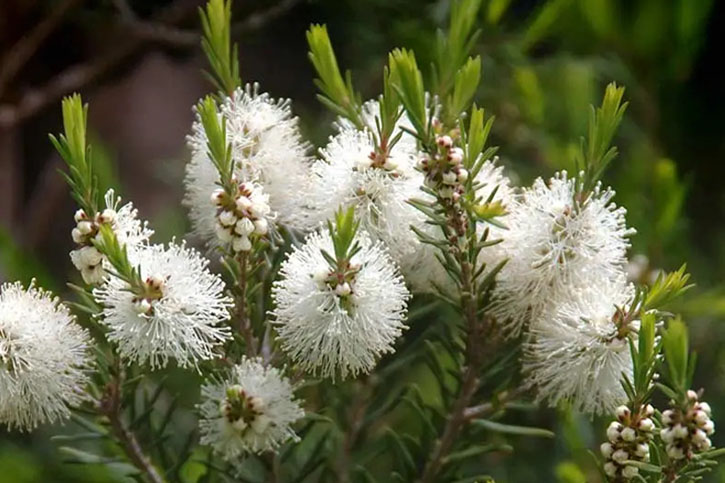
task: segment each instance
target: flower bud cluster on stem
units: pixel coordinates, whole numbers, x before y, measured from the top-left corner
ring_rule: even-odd
[[[606,475],[614,479],[629,480],[636,477],[639,473],[638,467],[626,464],[629,461],[650,462],[650,456],[649,442],[654,438],[654,424],[651,418],[654,414],[654,409],[650,404],[639,406],[635,412],[625,405],[618,407],[616,411],[617,421],[612,421],[607,430],[607,437],[609,441],[604,443],[600,447],[601,453],[605,460],[604,469]]]

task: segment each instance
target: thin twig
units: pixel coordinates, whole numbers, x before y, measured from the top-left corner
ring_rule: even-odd
[[[150,21],[137,20],[127,24],[122,41],[114,42],[112,47],[94,59],[71,66],[40,87],[27,90],[14,105],[0,103],[0,127],[15,125],[33,116],[49,105],[55,103],[65,95],[79,90],[111,71],[122,62],[148,44],[155,42],[178,47],[197,47],[201,38],[198,32],[179,29],[174,26],[181,23],[202,4],[201,0],[178,0],[160,14],[157,19]],[[261,12],[254,13],[231,28],[235,36],[258,29],[287,12],[303,0],[285,0]]]
[[[120,371],[121,371],[120,365],[117,369],[117,374],[107,387],[105,394],[100,404],[100,410],[109,420],[112,432],[126,455],[147,480],[153,483],[165,483],[164,479],[156,469],[144,452],[134,434],[123,421],[121,399],[121,389],[122,385]]]
[[[256,341],[252,329],[247,307],[247,296],[249,256],[247,252],[242,252],[237,256],[240,272],[238,286],[239,293],[237,295],[236,306],[237,328],[239,332],[245,339],[245,350],[247,355],[251,357],[256,356],[257,352]]]

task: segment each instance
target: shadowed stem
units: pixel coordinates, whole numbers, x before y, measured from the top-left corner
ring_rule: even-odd
[[[111,430],[124,452],[135,467],[139,470],[146,480],[155,483],[164,483],[165,480],[153,465],[149,458],[144,452],[135,435],[128,427],[122,418],[121,391],[122,384],[120,372],[116,372],[118,373],[108,385],[104,396],[100,402],[100,411],[109,419]],[[118,365],[117,370],[121,370],[120,365]]]
[[[247,308],[247,300],[249,253],[241,251],[237,257],[237,261],[239,265],[240,272],[238,285],[239,293],[237,297],[236,312],[238,323],[237,329],[244,338],[245,342],[245,349],[247,356],[252,357],[256,356],[257,351],[255,338],[252,329]]]

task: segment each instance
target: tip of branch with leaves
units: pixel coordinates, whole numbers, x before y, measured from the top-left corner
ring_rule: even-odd
[[[206,75],[221,92],[229,95],[242,84],[239,71],[238,48],[236,44],[232,44],[231,37],[231,0],[209,0],[205,9],[200,7],[199,11],[203,33],[202,42],[202,48],[208,58],[212,72]]]

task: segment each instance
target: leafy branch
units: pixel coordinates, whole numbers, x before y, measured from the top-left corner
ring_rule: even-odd
[[[221,91],[229,95],[242,84],[239,72],[238,46],[231,43],[231,0],[209,0],[206,6],[206,10],[199,8],[203,33],[202,42],[202,48],[208,59],[213,73],[206,73],[212,83]]]
[[[71,188],[71,193],[74,199],[78,204],[89,216],[93,216],[98,210],[99,195],[98,190],[98,180],[93,168],[91,154],[91,148],[86,143],[87,118],[88,104],[83,104],[80,94],[75,94],[63,99],[62,106],[64,133],[57,137],[51,134],[49,136],[51,142],[68,166],[68,173],[60,172]]]
[[[352,84],[351,71],[346,71],[344,81],[341,74],[331,42],[325,25],[313,24],[306,33],[309,50],[308,55],[319,77],[314,82],[321,92],[317,97],[324,105],[339,115],[351,121],[359,130],[367,127],[362,117],[360,96],[355,91]]]

